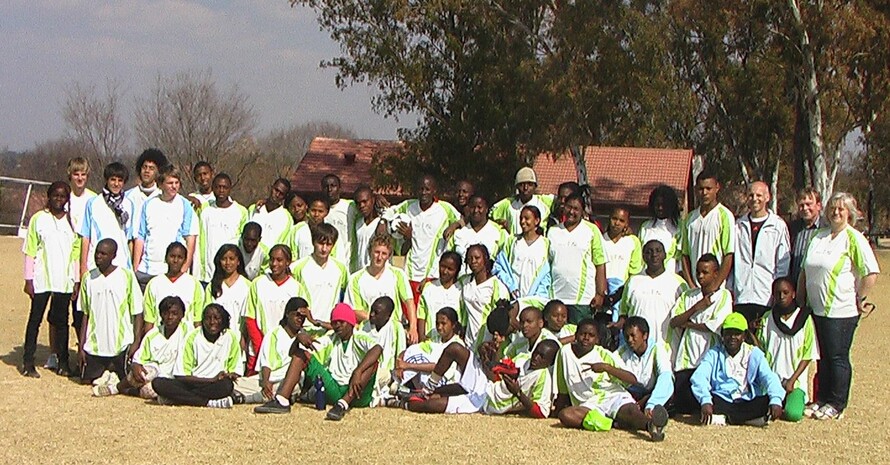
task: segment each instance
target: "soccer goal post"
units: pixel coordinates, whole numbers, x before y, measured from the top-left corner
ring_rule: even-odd
[[[31,215],[36,211],[42,208],[45,203],[45,193],[43,189],[34,190],[34,186],[48,186],[52,183],[39,180],[0,176],[0,234],[15,234],[24,239],[27,231],[27,225]]]

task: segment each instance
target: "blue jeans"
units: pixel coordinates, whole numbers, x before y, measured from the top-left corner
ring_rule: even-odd
[[[817,402],[821,404],[829,404],[841,412],[846,409],[849,397],[852,375],[852,368],[850,360],[850,353],[855,331],[859,321],[859,317],[841,318],[833,318],[821,317],[813,315],[820,353],[820,359],[817,363],[817,370],[818,386],[816,396]]]

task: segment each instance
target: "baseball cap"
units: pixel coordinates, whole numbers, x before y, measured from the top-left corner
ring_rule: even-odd
[[[738,330],[743,332],[748,330],[748,323],[746,319],[741,313],[734,312],[727,316],[722,325],[722,329],[733,329]]]
[[[537,184],[536,175],[535,171],[530,167],[522,167],[516,174],[514,186],[525,182],[529,182]]]

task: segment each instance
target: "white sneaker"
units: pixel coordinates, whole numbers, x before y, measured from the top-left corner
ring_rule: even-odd
[[[726,426],[727,424],[727,420],[725,415],[716,414],[712,415],[711,420],[709,424],[713,426]]]
[[[803,416],[809,418],[815,418],[816,413],[820,410],[822,406],[817,402],[811,402],[805,406],[804,413],[803,411]]]
[[[47,359],[46,363],[44,364],[43,368],[50,370],[57,370],[59,365],[58,364],[58,358],[57,354],[50,354],[50,355]]]
[[[208,401],[207,407],[211,408],[215,408],[230,409],[233,407],[233,402],[232,397],[228,396],[220,399],[212,399]]]
[[[111,379],[112,373],[107,370],[103,372],[101,376],[97,378],[92,382],[93,386],[100,386],[109,384],[109,383]]]
[[[114,395],[109,385],[100,385],[92,387],[92,395],[95,397],[104,397]]]
[[[110,372],[109,377],[109,379],[107,384],[116,385],[120,383],[120,380],[117,374],[113,372]]]

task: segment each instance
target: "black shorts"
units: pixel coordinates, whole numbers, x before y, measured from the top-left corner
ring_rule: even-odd
[[[83,383],[90,383],[101,376],[107,370],[115,373],[121,381],[126,378],[127,358],[127,352],[125,351],[115,356],[109,357],[97,356],[86,353],[86,362],[82,370],[81,379]]]

